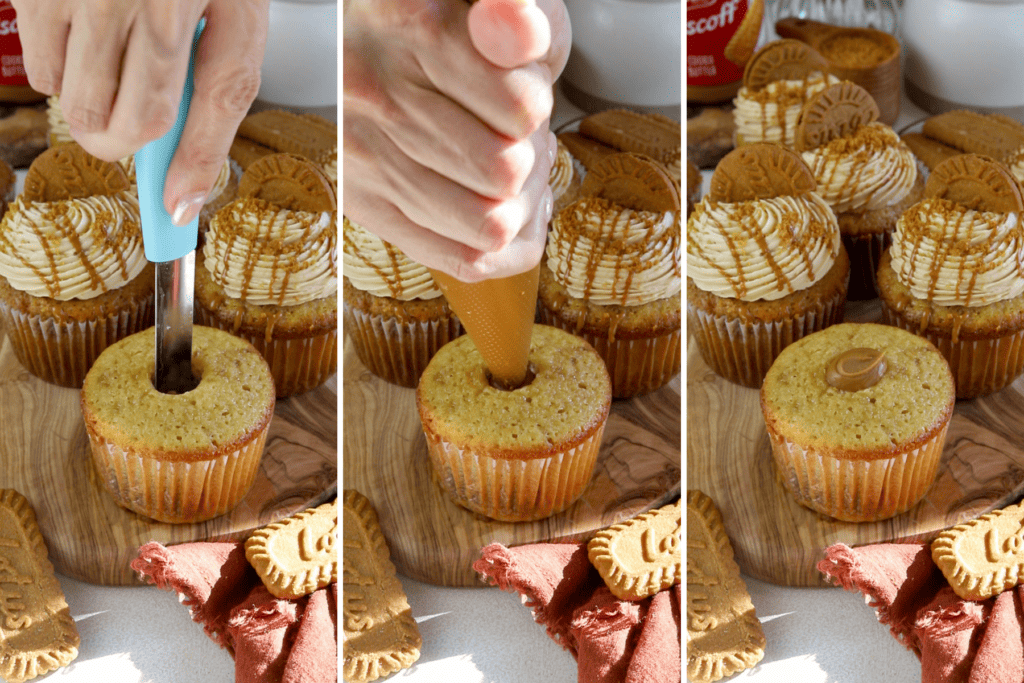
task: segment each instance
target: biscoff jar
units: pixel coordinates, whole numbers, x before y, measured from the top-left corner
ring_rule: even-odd
[[[686,28],[687,32],[687,101],[702,104],[724,102],[734,97],[742,84],[745,65],[758,47],[764,11],[763,0],[687,0]]]
[[[42,101],[46,96],[30,87],[25,69],[15,10],[10,0],[0,0],[0,103],[22,104]]]

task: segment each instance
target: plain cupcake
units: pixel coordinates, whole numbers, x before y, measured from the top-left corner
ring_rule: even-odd
[[[797,154],[778,145],[759,144],[736,149],[721,161],[713,174],[709,193],[698,204],[687,222],[687,307],[688,329],[694,336],[704,360],[719,375],[735,383],[757,389],[777,355],[791,342],[842,320],[850,268],[834,212],[814,189],[816,184],[810,171]]]
[[[45,151],[33,163],[26,176],[25,190],[9,207],[0,224],[0,316],[19,362],[29,371],[49,383],[79,388],[92,362],[109,344],[152,325],[154,300],[154,271],[144,256],[138,204],[121,166],[91,157],[75,142]],[[65,184],[66,177],[75,181]]]
[[[460,322],[426,268],[410,259],[398,249],[343,216],[343,311],[344,329],[362,363],[374,374],[392,383],[412,388],[416,386],[423,371],[437,350],[463,333]]]
[[[681,252],[680,235],[681,207],[675,181],[653,159],[629,153],[619,153],[607,156],[586,173],[579,198],[552,218],[544,262],[540,270],[538,320],[582,337],[597,350],[606,363],[612,380],[612,395],[619,399],[648,393],[662,387],[679,372],[681,361]],[[629,206],[630,198],[609,196],[602,190],[624,179],[645,178],[658,194]]]
[[[805,337],[783,349],[766,376],[759,395],[774,460],[784,486],[800,504],[839,520],[858,522],[883,520],[910,509],[921,500],[935,479],[955,401],[953,377],[943,355],[926,339],[895,327],[870,323],[842,323]]]
[[[958,398],[970,398],[992,393],[1010,384],[1024,369],[1024,269],[1020,256],[1024,247],[1021,220],[1024,204],[1018,185],[1004,165],[990,158],[977,155],[959,155],[937,165],[928,177],[924,199],[907,210],[898,221],[892,245],[880,262],[877,283],[884,321],[923,336],[937,346],[952,367]]]
[[[879,121],[879,109],[869,93],[854,83],[844,81],[821,91],[807,102],[798,121],[795,145],[815,177],[817,193],[831,206],[836,215],[843,242],[851,262],[851,271],[848,300],[874,299],[877,295],[875,280],[879,259],[889,244],[899,216],[924,195],[924,179],[918,174],[916,157],[892,128]]]
[[[153,382],[155,336],[152,328],[123,339],[100,354],[84,381],[80,402],[92,457],[100,482],[120,506],[162,522],[185,523],[202,521],[228,512],[242,500],[255,480],[275,406],[275,386],[266,362],[251,344],[226,332],[202,326],[193,327],[192,368],[199,381],[196,388],[181,395],[157,392]]]
[[[201,324],[224,329],[249,341],[262,353],[270,365],[279,398],[309,391],[326,381],[337,369],[337,203],[329,182],[312,162],[289,154],[273,154],[251,164],[240,181],[238,198],[214,214],[196,265],[196,321]]]
[[[745,66],[744,83],[734,99],[733,116],[736,128],[736,147],[756,143],[777,143],[792,148],[794,143],[797,120],[806,102],[826,87],[841,80],[828,73],[827,63],[821,55],[807,44],[793,39],[783,39],[768,43],[758,50]]]
[[[486,364],[467,334],[441,348],[425,369],[416,392],[416,402],[435,479],[457,504],[496,520],[513,522],[541,519],[566,509],[582,494],[591,479],[611,403],[611,383],[603,361],[587,342],[560,330],[539,324],[533,326],[528,360],[532,376],[525,385],[511,391],[492,386]]]

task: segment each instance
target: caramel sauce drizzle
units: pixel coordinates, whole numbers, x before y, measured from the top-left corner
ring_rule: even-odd
[[[405,285],[399,274],[401,251],[385,240],[380,240],[384,247],[388,260],[388,267],[383,267],[376,264],[370,255],[364,253],[358,246],[349,234],[343,230],[343,242],[346,252],[358,260],[366,267],[370,269],[384,282],[391,294],[391,298],[402,299],[405,289]]]
[[[0,229],[0,245],[43,283],[52,299],[61,295],[63,278],[58,271],[57,257],[75,256],[88,276],[91,286],[104,294],[110,289],[83,248],[81,236],[76,230],[75,222],[69,214],[70,205],[66,202],[33,203],[41,212],[41,223],[24,220],[23,225],[27,226],[43,251],[49,266],[48,270],[41,267],[18,248],[10,239],[9,219],[5,218],[2,224],[8,229]],[[116,226],[116,216],[111,210],[96,210],[87,228],[97,246],[90,252],[105,251],[114,256],[123,279],[128,279],[128,264],[125,256],[130,250],[130,244],[142,238],[139,223],[126,212],[119,230],[112,232],[111,228]],[[71,249],[61,247],[64,240],[71,244]]]

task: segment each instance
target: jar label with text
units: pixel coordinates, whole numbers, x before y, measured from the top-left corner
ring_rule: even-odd
[[[760,32],[763,13],[762,0],[687,0],[686,28],[687,32],[687,86],[711,86],[736,82],[742,79],[745,65],[755,50]]]
[[[14,8],[9,0],[0,0],[0,86],[28,86],[28,81],[23,61],[22,48],[18,31],[17,20]]]

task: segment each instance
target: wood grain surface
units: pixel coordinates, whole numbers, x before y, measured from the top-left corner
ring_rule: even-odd
[[[129,566],[139,547],[152,539],[167,545],[193,541],[243,539],[254,529],[330,499],[337,492],[337,377],[332,377],[325,385],[305,394],[278,401],[268,435],[263,460],[252,489],[235,510],[204,523],[175,525],[156,522],[117,506],[98,481],[89,450],[88,439],[80,411],[78,390],[49,385],[23,369],[0,329],[0,488],[12,488],[23,494],[34,508],[55,569],[61,574],[92,583],[124,586],[140,582]]]
[[[687,359],[687,487],[699,489],[711,497],[720,509],[740,567],[747,575],[772,583],[791,586],[831,586],[816,567],[828,546],[839,542],[854,546],[891,541],[930,541],[944,529],[1014,502],[1024,491],[1024,378],[1019,378],[1008,388],[987,397],[957,402],[935,483],[917,507],[886,521],[867,523],[853,523],[837,521],[798,505],[778,480],[760,407],[758,391],[729,383],[710,370],[691,338]],[[847,304],[846,321],[878,321],[878,300]]]
[[[415,405],[415,390],[392,385],[371,374],[362,364],[347,338],[344,347],[343,388],[343,488],[356,490],[368,497],[376,510],[396,568],[405,576],[431,584],[451,586],[485,586],[471,567],[483,547],[494,541],[510,546],[553,540],[583,541],[602,528],[667,503],[679,495],[681,486],[681,418],[680,377],[648,396],[613,402],[594,476],[579,501],[564,512],[536,522],[506,523],[490,520],[456,505],[433,480],[425,442]]]

